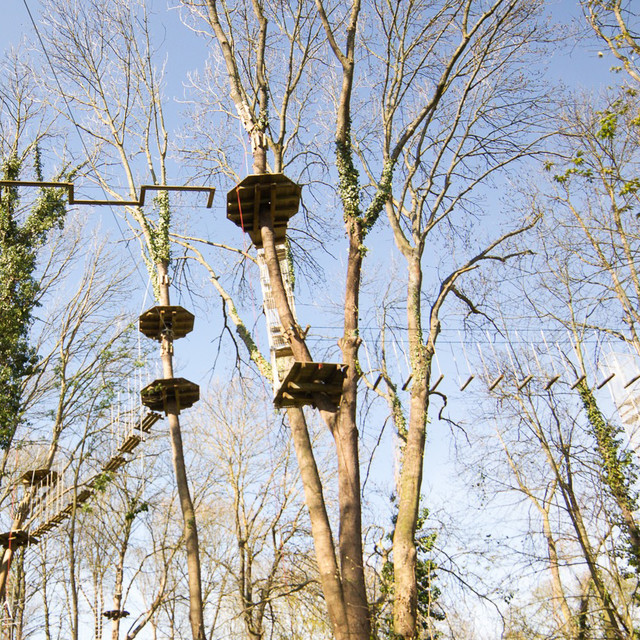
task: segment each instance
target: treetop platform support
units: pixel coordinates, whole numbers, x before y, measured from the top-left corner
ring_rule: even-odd
[[[75,197],[74,184],[69,182],[33,181],[22,181],[0,180],[0,187],[20,187],[43,188],[58,188],[66,190],[68,195],[68,201],[70,205],[90,205],[95,206],[99,205],[116,206],[132,206],[141,207],[145,205],[146,191],[163,192],[203,192],[208,194],[208,198],[206,208],[212,208],[215,189],[214,187],[175,185],[141,185],[140,190],[140,197],[136,200],[99,200],[79,199]]]
[[[4,533],[0,533],[0,545],[6,548],[14,548],[24,546],[31,544],[36,544],[40,541],[28,532],[21,529],[19,529]]]
[[[192,313],[180,306],[156,306],[142,313],[139,318],[139,330],[147,337],[161,342],[163,335],[170,334],[173,339],[178,339],[184,337],[193,330],[195,317]]]
[[[56,471],[44,468],[40,469],[36,469],[25,472],[21,477],[21,483],[27,486],[36,487],[40,487],[44,485],[53,485],[57,481],[58,475]]]
[[[122,618],[128,617],[130,615],[128,611],[124,610],[109,610],[103,612],[103,616],[111,620],[118,620]]]
[[[169,402],[175,402],[178,414],[183,409],[189,408],[199,400],[199,386],[183,378],[170,378],[166,379],[159,379],[154,381],[141,390],[141,400],[143,404],[153,411],[163,411],[167,413],[166,407]]]
[[[315,395],[324,394],[334,405],[339,406],[342,393],[342,386],[347,370],[347,365],[331,363],[303,362],[295,362],[285,377],[275,395],[274,402],[275,408],[300,407],[307,405],[315,406]]]
[[[284,241],[289,219],[298,212],[301,193],[301,187],[282,174],[253,174],[248,176],[227,193],[227,218],[249,234],[254,245],[258,248],[262,247],[259,218],[261,209],[270,208],[273,219],[273,230],[276,243]]]

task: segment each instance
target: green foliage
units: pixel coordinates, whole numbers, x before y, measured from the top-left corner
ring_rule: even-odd
[[[168,191],[160,191],[153,201],[158,218],[155,222],[139,208],[136,218],[141,225],[148,239],[148,243],[142,255],[153,285],[155,297],[159,300],[160,294],[157,269],[157,264],[169,265],[171,258],[170,248],[171,244],[169,235],[171,219],[171,211]]]
[[[596,449],[600,462],[602,479],[620,509],[629,513],[637,511],[637,493],[633,490],[638,474],[638,470],[631,451],[623,451],[621,437],[622,429],[605,419],[590,388],[583,381],[578,384],[577,389],[581,399],[596,441]],[[627,535],[627,556],[630,565],[640,571],[640,549],[632,542],[633,536],[629,536],[629,524],[622,521],[620,525]]]
[[[587,179],[588,182],[591,182],[593,178],[593,170],[589,167],[584,167],[584,156],[583,151],[578,150],[574,156],[570,161],[570,165],[563,174],[557,174],[553,176],[554,181],[560,184],[567,184],[571,176],[579,176]]]
[[[154,204],[158,213],[158,221],[151,233],[151,251],[152,257],[155,263],[163,263],[168,264],[170,260],[170,247],[169,232],[171,215],[168,192],[162,190],[154,199]]]
[[[66,213],[65,198],[62,191],[50,188],[42,189],[30,212],[24,218],[20,213],[18,189],[11,187],[2,189],[0,205],[0,447],[6,449],[10,444],[23,412],[21,396],[23,379],[32,372],[37,363],[37,354],[29,344],[29,332],[33,318],[32,314],[38,303],[39,286],[34,277],[38,250],[45,242],[50,230],[62,227]],[[19,180],[21,162],[14,157],[4,161],[2,171],[4,180]],[[38,180],[42,178],[40,155],[36,150],[35,159],[35,170]]]
[[[597,137],[603,140],[613,140],[616,134],[618,123],[618,114],[615,108],[618,104],[617,102],[613,104],[614,110],[608,110],[599,113],[600,119],[600,127],[597,133]]]
[[[96,476],[92,484],[92,486],[95,490],[100,492],[104,492],[109,484],[113,479],[113,474],[108,471],[104,471]]]
[[[436,584],[437,576],[437,565],[431,558],[437,537],[437,532],[424,530],[429,514],[428,508],[421,508],[417,520],[415,541],[417,554],[416,571],[416,579],[418,591],[418,633],[417,640],[433,640],[439,636],[433,629],[430,620],[444,620],[444,614],[437,606],[437,601],[442,593]],[[387,557],[381,571],[381,588],[384,604],[389,604],[393,602],[394,594],[394,572],[392,552]],[[393,630],[393,621],[391,609],[383,606],[379,615],[375,621],[378,633],[378,637],[387,640],[403,640]],[[388,541],[393,541],[393,531],[386,536]],[[397,518],[395,513],[392,519],[394,531]]]
[[[128,522],[132,522],[135,518],[135,517],[141,513],[148,512],[149,508],[148,503],[144,502],[139,502],[134,498],[130,501],[129,508],[125,516],[125,520]]]
[[[634,145],[639,132],[640,122],[640,107],[637,93],[632,87],[623,87],[617,95],[609,100],[604,108],[596,111],[592,117],[585,121],[585,127],[575,132],[577,136],[585,138],[584,147],[577,150],[565,164],[562,171],[553,176],[553,180],[568,189],[572,178],[583,178],[590,184],[598,177],[607,188],[621,196],[633,197],[640,189],[640,178],[633,175],[624,175],[630,167],[628,162],[620,162]],[[548,172],[554,165],[549,161],[544,167]]]

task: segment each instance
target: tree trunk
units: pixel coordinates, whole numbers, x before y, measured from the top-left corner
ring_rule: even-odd
[[[322,589],[336,640],[349,640],[357,636],[350,636],[347,610],[340,573],[336,559],[335,548],[323,494],[322,484],[315,460],[307,426],[302,409],[298,408],[289,408],[287,412],[305,495],[305,502],[309,511],[315,551]]]
[[[422,275],[419,257],[415,255],[409,259],[407,305],[408,327],[412,381],[408,427],[401,465],[398,493],[398,511],[393,540],[394,582],[394,631],[407,640],[412,640],[417,637],[417,590],[416,575],[417,553],[415,542],[416,525],[418,517],[424,455],[428,406],[428,388],[433,350],[423,345],[421,322],[421,297]],[[432,334],[437,331],[437,326],[433,323]],[[436,339],[433,334],[430,344]]]
[[[319,566],[322,555],[324,568],[322,583],[336,638],[349,638],[355,640],[370,640],[369,612],[365,587],[362,546],[358,435],[355,419],[356,411],[357,359],[357,310],[361,263],[361,236],[357,231],[350,239],[350,257],[347,290],[348,305],[344,315],[347,319],[344,344],[350,363],[347,397],[342,400],[343,409],[336,415],[336,408],[321,394],[314,400],[335,439],[338,460],[340,527],[339,541],[340,569],[336,562],[335,547],[327,517],[322,491],[303,413],[298,409],[288,409],[292,431],[297,430],[296,452],[301,470],[306,465],[307,473],[302,475],[311,519]],[[296,361],[311,362],[312,358],[289,305],[276,252],[271,210],[265,209],[260,212],[261,235],[269,277],[281,324],[289,338]],[[310,498],[317,506],[311,515]],[[260,163],[255,159],[254,171],[261,167]]]
[[[347,269],[344,312],[344,335],[340,343],[344,363],[348,365],[347,375],[344,385],[335,434],[338,468],[340,524],[339,544],[341,574],[350,630],[354,637],[367,639],[371,636],[370,616],[364,576],[361,517],[361,484],[360,480],[357,418],[357,386],[359,378],[358,349],[361,341],[358,335],[359,321],[359,296],[363,255],[362,251],[363,235],[360,223],[353,222],[348,226],[349,236],[349,249]]]
[[[602,614],[605,625],[605,640],[626,640],[629,636],[629,630],[620,626],[627,627],[617,611],[599,569],[596,556],[590,542],[586,527],[583,520],[580,506],[574,492],[571,477],[571,464],[565,451],[566,479],[560,478],[559,482],[566,507],[574,529],[591,577],[591,582],[604,610]]]
[[[123,579],[125,558],[127,552],[129,539],[131,531],[131,520],[125,520],[125,528],[122,534],[122,538],[118,558],[118,563],[116,567],[116,576],[114,588],[113,607],[114,611],[121,611],[123,606]],[[120,618],[116,617],[113,621],[112,628],[112,640],[119,640],[120,634]]]
[[[174,399],[166,403],[165,410],[169,424],[172,450],[172,459],[183,519],[183,530],[187,559],[190,612],[190,621],[194,640],[206,640],[204,625],[199,546],[195,511],[190,493],[184,455],[178,408]],[[165,333],[162,338],[161,347],[161,355],[164,378],[173,378],[173,337]],[[160,294],[160,305],[170,306],[168,267],[167,263],[157,263],[157,270]]]

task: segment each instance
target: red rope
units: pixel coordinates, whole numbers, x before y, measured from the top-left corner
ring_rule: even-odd
[[[241,223],[241,227],[243,231],[243,233],[245,233],[245,229],[243,220],[243,216],[240,197],[239,194],[239,185],[236,189],[240,218]],[[246,249],[246,239],[244,235],[243,236],[243,243],[245,246],[245,251]]]

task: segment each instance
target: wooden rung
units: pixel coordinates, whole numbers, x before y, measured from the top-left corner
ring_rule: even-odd
[[[577,388],[578,386],[579,385],[586,380],[586,376],[583,375],[578,378],[571,387],[572,390]]]
[[[108,471],[114,471],[120,468],[124,464],[126,463],[126,459],[121,456],[114,456],[104,465],[103,470]]]
[[[528,374],[518,385],[517,383],[517,390],[519,391],[523,390],[526,385],[532,380],[533,376],[532,374]]]
[[[602,388],[615,377],[616,373],[612,373],[596,386],[598,390]]]
[[[127,438],[119,448],[118,451],[122,453],[130,453],[140,444],[141,440],[140,436],[136,435],[137,434],[132,434]]]
[[[460,391],[464,391],[473,380],[475,377],[474,375],[470,375],[466,381],[464,382],[460,388]]]
[[[560,379],[560,375],[554,375],[554,376],[550,378],[544,386],[544,390],[548,390]]]
[[[501,374],[493,380],[488,387],[490,391],[494,390],[497,385],[504,379],[504,374]]]
[[[438,378],[433,386],[429,389],[429,393],[433,393],[437,388],[444,378],[444,374],[440,374],[439,378]]]
[[[149,412],[142,418],[140,422],[139,427],[143,432],[148,433],[151,429],[154,424],[162,418],[160,414],[153,412]]]
[[[640,375],[635,375],[637,376],[632,377],[624,386],[625,389],[629,387],[634,383],[639,380],[640,380]]]

